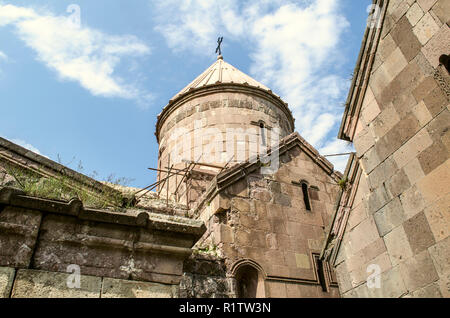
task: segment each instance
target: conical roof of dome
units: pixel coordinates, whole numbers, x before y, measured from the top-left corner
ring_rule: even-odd
[[[292,132],[294,128],[294,119],[287,103],[282,100],[280,96],[274,93],[267,87],[254,79],[223,60],[223,56],[219,55],[216,61],[200,75],[188,85],[175,95],[163,109],[157,117],[156,128],[155,134],[159,143],[159,135],[161,127],[170,114],[174,111],[181,105],[190,99],[200,96],[204,93],[208,94],[220,92],[224,89],[230,91],[242,92],[255,95],[264,98],[268,100],[285,113],[292,128]]]
[[[269,88],[254,79],[223,60],[223,56],[219,55],[216,62],[215,62],[200,75],[172,98],[173,101],[179,96],[184,94],[191,90],[210,85],[234,83],[235,84],[243,84],[263,89],[272,93]]]

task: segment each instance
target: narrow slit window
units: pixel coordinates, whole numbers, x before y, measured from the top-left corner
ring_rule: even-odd
[[[260,122],[259,127],[260,125],[260,128],[261,142],[263,146],[266,146],[265,133],[265,127],[263,122]]]
[[[328,292],[327,284],[325,276],[325,267],[323,261],[321,260],[320,259],[318,254],[313,254],[314,259],[316,267],[317,276],[323,292]]]
[[[302,183],[302,189],[303,195],[305,206],[307,211],[311,211],[310,198],[309,199],[308,189],[308,185],[306,183]]]
[[[450,74],[450,56],[448,55],[445,54],[441,55],[439,59],[439,63],[445,67],[448,73],[449,72]]]

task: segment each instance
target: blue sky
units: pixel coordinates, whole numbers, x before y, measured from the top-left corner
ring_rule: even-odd
[[[345,100],[366,25],[368,7],[372,0],[260,0],[248,1],[164,0],[144,1],[104,0],[0,1],[0,136],[25,146],[46,156],[76,169],[80,160],[87,175],[97,171],[99,180],[111,175],[133,179],[128,185],[142,187],[154,182],[155,176],[146,167],[157,167],[158,146],[154,135],[156,117],[173,96],[215,61],[216,38],[220,35],[224,36],[223,53],[225,60],[270,88],[288,102],[296,120],[296,130],[323,154],[349,151],[348,145],[336,139]],[[345,167],[346,157],[329,158],[340,170]]]

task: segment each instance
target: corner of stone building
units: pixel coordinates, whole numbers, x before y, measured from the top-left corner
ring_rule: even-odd
[[[360,116],[353,118],[358,127],[353,138],[362,173],[354,201],[346,205],[350,217],[337,225],[345,232],[341,244],[342,255],[337,270],[341,291],[345,297],[448,297],[448,288],[450,268],[442,263],[444,259],[448,260],[449,213],[450,199],[448,191],[450,187],[448,172],[450,145],[448,141],[449,132],[450,78],[448,71],[439,63],[439,57],[450,52],[449,28],[450,14],[449,2],[441,0],[420,1],[392,0],[385,3],[387,8],[377,49],[374,53],[375,61],[364,85],[367,89],[359,102]],[[369,288],[366,281],[372,272],[367,270],[371,264],[375,265],[381,282],[380,288]]]

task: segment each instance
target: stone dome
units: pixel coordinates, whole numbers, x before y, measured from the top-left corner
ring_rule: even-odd
[[[156,130],[155,134],[159,143],[160,136],[161,127],[168,117],[182,104],[196,96],[210,94],[215,92],[236,90],[241,91],[247,89],[247,93],[260,96],[272,101],[278,108],[284,112],[289,123],[289,127],[290,133],[294,131],[294,120],[292,114],[287,105],[278,95],[273,93],[272,90],[230,64],[224,61],[222,55],[219,55],[216,61],[195,79],[171,98],[168,104],[164,107],[162,111],[157,117]]]
[[[294,119],[286,103],[265,86],[226,62],[219,56],[217,60],[193,81],[172,98],[159,115],[156,126],[156,135],[159,145],[158,168],[163,170],[171,168],[181,170],[186,168],[186,162],[201,162],[203,171],[208,170],[209,176],[201,175],[205,180],[194,180],[197,187],[220,171],[216,167],[223,167],[228,163],[233,164],[240,163],[262,152],[265,148],[277,142],[294,131]],[[163,185],[170,197],[183,193],[182,187],[177,191],[180,178]],[[189,199],[185,197],[186,201],[196,200],[197,196],[202,194],[200,190],[195,194],[190,192]],[[160,172],[157,180],[164,176],[168,173]]]
[[[179,96],[190,91],[191,90],[210,85],[222,83],[223,84],[227,83],[231,83],[247,85],[263,89],[270,92],[270,89],[236,68],[230,64],[224,61],[222,56],[220,55],[215,62],[200,75],[194,80],[173,97],[172,100],[176,99]]]

